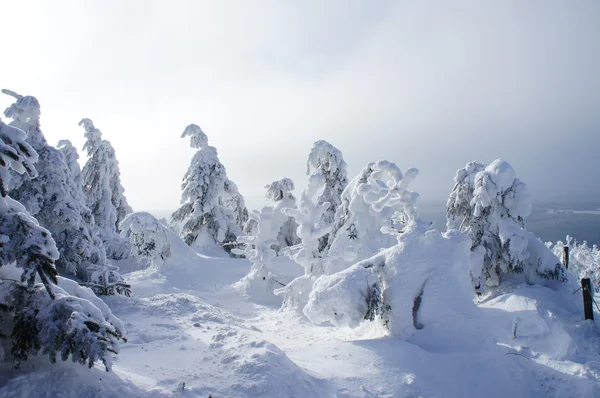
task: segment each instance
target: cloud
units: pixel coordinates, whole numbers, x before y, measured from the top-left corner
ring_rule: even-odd
[[[12,62],[3,62],[6,87],[38,96],[42,105],[43,130],[52,143],[67,137],[81,147],[83,133],[75,124],[83,117],[91,117],[116,148],[128,197],[136,209],[176,208],[180,181],[194,152],[178,136],[191,121],[200,125],[217,148],[230,176],[253,206],[259,206],[264,184],[286,175],[293,178],[300,189],[304,184],[304,163],[313,141],[323,138],[340,147],[354,175],[369,161],[388,159],[405,168],[413,166],[422,169],[416,184],[424,199],[445,197],[451,188],[454,171],[473,159],[489,162],[498,157],[506,158],[531,187],[537,201],[553,196],[599,196],[600,184],[593,182],[600,163],[594,151],[600,143],[600,80],[598,74],[600,59],[600,6],[592,2],[422,2],[300,1],[212,2],[109,1],[105,2],[40,2],[36,7],[10,3],[8,24],[0,28],[3,37],[11,37],[5,50]]]

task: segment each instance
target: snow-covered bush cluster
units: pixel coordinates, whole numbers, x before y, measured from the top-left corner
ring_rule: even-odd
[[[171,255],[171,242],[168,227],[161,222],[152,215],[146,212],[136,212],[127,215],[120,225],[121,235],[129,240],[131,246],[132,254],[137,258],[144,260],[150,264],[158,264],[165,261]]]
[[[244,245],[244,249],[236,248],[232,249],[235,254],[244,255],[252,264],[250,272],[233,286],[239,289],[248,297],[256,302],[270,303],[274,301],[274,290],[284,285],[279,280],[278,276],[272,265],[272,260],[276,255],[276,251],[272,248],[278,246],[278,241],[273,238],[273,233],[272,229],[275,216],[273,207],[266,206],[261,209],[260,213],[253,213],[249,216],[256,220],[257,226],[255,234],[244,236],[239,236],[237,241]]]
[[[566,236],[565,242],[559,241],[555,243],[549,242],[547,244],[558,258],[563,260],[564,252],[564,247],[569,247],[568,270],[579,280],[586,277],[591,279],[592,285],[596,291],[600,291],[600,250],[597,245],[592,245],[591,248],[585,240],[581,244],[570,236]]]

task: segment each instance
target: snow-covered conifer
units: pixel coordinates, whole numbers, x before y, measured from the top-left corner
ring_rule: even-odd
[[[330,202],[318,203],[319,195],[322,191],[326,181],[322,175],[314,174],[310,176],[307,188],[302,192],[297,208],[290,208],[282,209],[283,213],[294,218],[298,225],[297,234],[302,242],[289,248],[286,254],[304,268],[304,275],[296,278],[285,287],[277,290],[275,294],[285,294],[283,308],[301,310],[308,301],[308,295],[316,278],[324,273],[323,262],[323,253],[319,250],[321,238],[330,232],[332,224],[325,221],[328,217],[324,217],[330,206]]]
[[[296,233],[298,225],[292,217],[283,214],[282,209],[286,208],[291,209],[296,208],[296,199],[293,194],[294,184],[292,180],[288,178],[284,178],[266,185],[266,198],[274,202],[274,212],[272,226],[274,236],[278,242],[274,249],[278,252],[284,248],[293,246],[301,242]]]
[[[524,218],[530,214],[532,204],[526,185],[517,178],[515,170],[505,160],[497,159],[487,167],[477,162],[468,163],[465,168],[458,170],[455,179],[455,186],[447,204],[448,214],[447,229],[458,229],[469,234],[472,241],[471,251],[475,254],[470,277],[476,290],[479,294],[485,286],[492,287],[498,286],[506,277],[523,277],[529,284],[547,280],[563,280],[565,276],[563,267],[549,249],[545,246],[532,234],[525,229]]]
[[[37,175],[33,164],[38,156],[35,151],[26,141],[25,132],[9,126],[0,120],[0,305],[9,319],[0,322],[1,326],[12,325],[10,348],[10,353],[17,367],[31,355],[42,353],[55,362],[58,354],[63,361],[70,357],[73,361],[92,366],[97,361],[101,361],[109,370],[111,365],[111,353],[117,353],[124,331],[122,323],[112,315],[109,309],[88,290],[78,287],[75,283],[59,277],[54,264],[59,255],[56,245],[49,231],[39,225],[23,206],[6,195],[10,178],[9,169],[32,176]],[[70,293],[57,286],[58,282],[76,292]],[[5,353],[0,344],[0,357],[5,357]],[[0,326],[0,338],[6,338],[3,331]]]
[[[84,118],[79,123],[85,130],[86,141],[84,147],[89,157],[83,168],[83,184],[88,206],[95,217],[96,225],[102,229],[108,238],[118,233],[118,227],[127,214],[132,212],[124,193],[120,178],[120,172],[114,149],[108,140],[102,139],[102,133],[94,125],[90,119]]]
[[[102,267],[107,265],[105,249],[97,234],[90,211],[81,200],[80,192],[81,188],[74,178],[62,152],[55,148],[48,146],[40,128],[40,115],[39,102],[33,97],[9,93],[18,100],[5,111],[6,116],[14,117],[10,125],[27,132],[27,142],[37,151],[38,159],[35,165],[37,177],[33,179],[18,179],[18,184],[10,183],[10,196],[24,205],[30,214],[52,233],[60,254],[56,264],[68,272],[76,275],[83,280],[88,280],[88,268],[92,266]]]
[[[276,252],[271,248],[278,243],[272,236],[272,225],[274,218],[274,212],[273,208],[269,206],[265,206],[261,210],[258,216],[254,213],[250,215],[257,221],[257,231],[255,235],[249,236],[241,236],[237,238],[240,243],[244,245],[244,250],[238,249],[232,249],[237,255],[245,255],[252,264],[249,274],[233,285],[239,289],[248,297],[256,302],[265,303],[270,303],[275,299],[274,290],[283,286],[271,264],[272,258],[276,256]]]
[[[136,212],[128,215],[123,221],[120,227],[122,236],[128,239],[131,245],[132,253],[135,257],[155,265],[163,263],[171,254],[171,243],[168,228],[151,214],[144,212]]]
[[[391,247],[398,242],[394,235],[402,230],[407,223],[415,219],[415,212],[414,207],[418,194],[407,189],[418,173],[418,169],[409,168],[404,174],[396,164],[386,161],[380,161],[375,163],[370,163],[351,181],[342,194],[341,205],[336,214],[336,218],[333,230],[330,234],[330,246],[326,262],[326,273],[331,274],[337,272],[362,259],[368,258],[382,249]]]
[[[74,184],[69,184],[69,188],[72,190],[70,193],[74,200],[75,200],[79,203],[86,204],[86,199],[83,190],[83,178],[80,165],[78,161],[79,155],[76,149],[69,140],[60,140],[57,147],[63,155],[67,166],[70,173],[70,177]],[[90,224],[95,224],[95,223],[91,210],[89,210],[86,205],[83,209],[82,217]]]
[[[309,155],[307,162],[307,173],[309,179],[313,176],[318,176],[324,180],[324,185],[322,191],[318,194],[317,201],[318,205],[328,202],[329,207],[322,216],[324,224],[329,224],[333,223],[336,212],[341,204],[341,195],[348,183],[346,167],[341,151],[329,143],[323,140],[320,140],[314,143]],[[320,240],[319,252],[326,251],[331,243],[329,240],[329,234],[325,234]]]
[[[219,161],[216,148],[208,145],[208,139],[205,133],[195,124],[191,124],[183,131],[182,138],[189,136],[192,148],[198,149],[191,162],[190,167],[183,178],[182,189],[181,207],[171,216],[171,226],[189,246],[199,247],[216,243],[223,246],[226,251],[231,252],[231,246],[242,233],[242,227],[248,212],[243,204],[243,200],[236,187],[227,177],[225,168]]]

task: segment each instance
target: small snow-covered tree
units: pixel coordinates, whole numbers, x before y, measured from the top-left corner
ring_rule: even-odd
[[[121,225],[121,235],[129,240],[132,249],[132,253],[135,257],[152,264],[157,265],[163,263],[171,254],[171,242],[168,228],[151,214],[144,212],[136,212],[128,215],[123,221]]]
[[[263,207],[257,216],[254,212],[250,217],[254,217],[257,223],[257,231],[255,235],[238,237],[238,242],[244,246],[243,250],[235,248],[233,250],[236,254],[245,256],[252,264],[249,274],[233,285],[238,288],[248,297],[254,301],[262,303],[271,303],[275,300],[274,290],[285,285],[279,281],[279,278],[272,266],[272,258],[276,256],[276,252],[271,248],[278,243],[273,237],[272,228],[272,224],[275,217],[274,209],[269,206]]]
[[[370,163],[351,181],[342,194],[341,205],[338,209],[333,230],[330,234],[330,246],[326,262],[326,273],[331,274],[340,271],[359,260],[368,258],[382,249],[391,247],[398,242],[394,235],[401,232],[406,224],[415,219],[414,204],[419,195],[415,192],[408,190],[409,184],[414,180],[418,173],[418,169],[410,168],[403,174],[396,164],[386,161],[379,161],[375,163]]]
[[[0,119],[0,310],[0,339],[5,339],[10,331],[10,343],[0,345],[0,358],[5,358],[7,347],[17,367],[30,356],[40,353],[48,356],[55,363],[58,354],[63,361],[71,357],[73,361],[92,366],[97,361],[101,361],[109,370],[111,365],[111,353],[118,353],[119,340],[123,339],[124,331],[122,323],[112,315],[109,309],[88,290],[80,287],[75,283],[59,277],[54,264],[59,255],[56,245],[49,231],[39,225],[23,206],[9,197],[7,193],[10,178],[9,169],[34,177],[37,173],[33,165],[37,157],[35,150],[26,141],[26,134],[21,130],[6,125]],[[59,279],[63,288],[57,286]],[[12,325],[12,330],[5,330]]]
[[[517,178],[515,170],[505,160],[497,159],[486,167],[480,163],[474,162],[468,163],[466,167],[457,171],[454,188],[448,201],[448,229],[458,229],[469,234],[472,241],[471,250],[476,258],[471,273],[472,281],[477,293],[481,293],[485,286],[492,287],[498,286],[505,277],[523,277],[527,283],[535,283],[544,280],[565,280],[564,269],[550,250],[525,228],[524,218],[530,214],[532,204],[526,185]]]
[[[296,233],[298,225],[292,217],[283,214],[282,209],[286,208],[291,209],[296,208],[296,199],[292,193],[294,189],[294,184],[292,180],[287,177],[264,186],[267,190],[266,194],[266,198],[274,202],[274,212],[272,225],[273,233],[276,238],[278,243],[274,248],[277,252],[284,248],[293,246],[301,242]]]
[[[4,90],[17,100],[5,112],[6,116],[13,118],[11,125],[24,131],[27,135],[27,141],[39,155],[36,163],[37,177],[33,179],[14,178],[18,183],[11,182],[8,186],[11,197],[23,204],[30,214],[38,220],[40,224],[51,232],[59,250],[60,256],[56,263],[61,268],[85,281],[89,278],[88,267],[101,267],[108,266],[104,245],[97,235],[97,231],[90,210],[81,200],[81,187],[71,170],[73,166],[71,158],[68,165],[63,152],[55,148],[48,146],[40,128],[40,104],[34,97],[21,95]]]
[[[316,174],[310,176],[307,188],[302,192],[297,208],[290,208],[282,209],[283,213],[294,218],[298,225],[297,234],[302,242],[286,250],[287,255],[304,268],[304,275],[296,278],[285,287],[274,292],[285,295],[282,309],[289,309],[302,310],[308,300],[308,295],[316,278],[324,273],[323,262],[323,254],[320,250],[320,239],[331,230],[332,224],[325,222],[328,218],[324,217],[330,206],[329,202],[318,204],[318,196],[324,186],[326,181],[323,176]]]
[[[118,235],[118,227],[127,214],[133,212],[124,194],[124,189],[121,183],[119,166],[114,149],[109,141],[102,139],[102,133],[94,125],[90,119],[84,118],[78,124],[84,128],[86,141],[83,148],[88,153],[88,158],[82,170],[83,180],[83,188],[88,206],[92,211],[96,224],[102,231],[102,238],[105,243],[109,257],[116,259],[121,259],[129,254],[130,249]]]
[[[324,224],[332,224],[337,210],[341,204],[341,195],[348,183],[346,167],[341,151],[329,143],[323,140],[320,140],[314,143],[309,155],[307,162],[307,173],[309,179],[313,176],[317,176],[324,180],[323,187],[316,200],[318,205],[328,202],[330,204],[328,208],[322,216]],[[331,243],[329,240],[329,234],[325,234],[320,240],[319,251],[323,252],[327,250]]]
[[[181,207],[171,216],[171,226],[189,246],[200,247],[207,244],[220,244],[226,251],[231,252],[231,246],[242,233],[240,222],[243,223],[247,213],[242,210],[243,200],[237,191],[237,187],[227,178],[225,168],[219,161],[216,148],[208,145],[208,139],[205,133],[195,124],[191,124],[183,131],[182,138],[189,136],[192,148],[198,149],[191,162],[190,167],[183,178],[182,189]]]

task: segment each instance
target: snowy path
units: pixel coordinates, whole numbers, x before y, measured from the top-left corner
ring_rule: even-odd
[[[229,284],[239,279],[249,267],[245,260],[207,259],[221,267],[218,279],[211,280],[209,291],[180,290],[162,281],[143,279],[132,281],[145,297],[131,300],[112,298],[115,314],[126,320],[129,337],[116,363],[115,373],[157,396],[270,397],[458,397],[475,395],[485,390],[488,397],[519,396],[595,396],[600,390],[593,360],[586,365],[565,357],[568,353],[549,349],[559,343],[569,342],[571,334],[555,329],[551,334],[536,320],[522,323],[519,333],[532,335],[511,340],[513,310],[529,311],[533,301],[514,302],[512,309],[502,304],[482,306],[495,333],[496,349],[480,350],[473,347],[453,345],[422,333],[406,341],[382,337],[383,331],[371,324],[355,330],[316,326],[296,314],[247,302]],[[504,376],[499,378],[498,366],[515,381],[507,386]],[[598,360],[598,346],[593,345],[591,355]],[[532,319],[528,312],[522,312],[522,318]],[[291,273],[297,270],[292,265],[287,264]],[[552,302],[553,297],[544,297],[545,302]],[[569,311],[563,311],[563,316],[572,316]],[[538,340],[547,346],[535,346]],[[551,324],[550,320],[542,319],[543,324]],[[576,319],[567,319],[578,326]]]
[[[133,298],[111,297],[105,299],[117,316],[125,322],[129,339],[116,359],[113,373],[102,372],[99,367],[90,371],[76,364],[37,366],[35,376],[21,377],[17,370],[7,374],[9,382],[0,391],[2,397],[53,397],[66,387],[78,396],[101,397],[222,397],[427,397],[590,397],[600,396],[600,334],[597,327],[578,320],[579,308],[566,306],[558,294],[546,288],[526,287],[479,304],[494,335],[489,338],[490,344],[455,344],[425,328],[407,341],[382,337],[383,331],[371,323],[354,330],[313,325],[300,315],[250,303],[231,287],[250,267],[246,260],[199,257],[200,265],[191,272],[134,273],[129,275],[137,296]],[[293,264],[282,262],[279,267],[288,280],[300,269]],[[517,337],[513,339],[514,321],[517,317]]]

